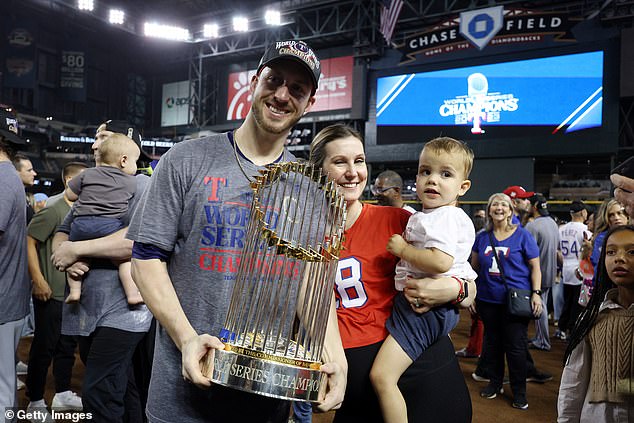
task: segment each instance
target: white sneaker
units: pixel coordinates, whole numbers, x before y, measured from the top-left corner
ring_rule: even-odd
[[[33,423],[55,423],[55,421],[51,414],[48,410],[44,399],[41,400],[29,402],[26,410],[29,415],[32,416],[29,420]]]
[[[17,377],[16,389],[17,391],[21,390],[25,388],[25,383],[21,380],[18,378]]]
[[[69,390],[61,393],[56,393],[53,398],[51,408],[57,410],[70,410],[81,411],[83,410],[83,406],[81,398],[75,393]]]
[[[25,363],[21,361],[17,361],[19,362],[16,365],[16,374],[19,375],[27,375],[28,369],[28,365]]]

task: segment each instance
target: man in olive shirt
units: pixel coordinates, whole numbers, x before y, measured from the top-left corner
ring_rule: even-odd
[[[62,308],[66,284],[65,273],[57,270],[50,261],[53,237],[56,229],[70,210],[71,203],[62,192],[50,198],[45,208],[35,214],[28,227],[27,243],[28,265],[33,285],[32,290],[35,318],[35,331],[29,355],[29,364],[26,382],[28,396],[30,400],[28,409],[46,408],[46,404],[43,397],[48,369],[52,360],[56,394],[52,402],[52,407],[58,409],[82,409],[81,399],[69,389],[76,345],[76,341],[72,336],[61,335]],[[68,181],[88,167],[85,163],[71,162],[63,167],[62,178],[65,188]]]

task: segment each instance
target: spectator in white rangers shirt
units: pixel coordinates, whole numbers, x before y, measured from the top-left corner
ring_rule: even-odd
[[[572,327],[582,309],[578,302],[582,281],[577,278],[576,273],[581,257],[581,250],[584,240],[588,240],[592,237],[592,233],[587,230],[587,225],[584,223],[587,218],[587,210],[584,204],[580,201],[573,201],[570,208],[571,221],[559,228],[561,250],[563,257],[562,275],[563,295],[563,305],[559,318],[558,330],[556,331],[555,336],[561,339],[565,340],[568,332]],[[559,307],[557,301],[554,297],[555,307]]]

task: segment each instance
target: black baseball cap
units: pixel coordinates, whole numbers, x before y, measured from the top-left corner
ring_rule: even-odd
[[[103,129],[115,133],[119,133],[124,135],[133,140],[138,146],[140,150],[140,155],[139,159],[146,161],[152,159],[148,154],[144,152],[141,141],[142,139],[140,133],[136,127],[123,120],[109,120],[104,122],[105,128]]]
[[[530,196],[530,201],[531,203],[539,213],[542,216],[548,216],[549,212],[547,208],[547,201],[545,197],[541,194],[539,193],[535,193],[531,198]]]
[[[13,144],[25,145],[26,141],[19,137],[18,132],[18,122],[16,117],[5,109],[0,107],[0,135],[3,136],[5,140]]]
[[[257,71],[258,75],[262,68],[270,64],[275,61],[282,59],[289,59],[294,60],[303,65],[308,71],[314,86],[310,95],[314,95],[318,87],[318,83],[321,73],[321,67],[319,59],[311,48],[303,41],[290,40],[288,41],[280,41],[272,43],[266,50],[260,61]]]
[[[570,208],[570,212],[573,213],[577,213],[584,210],[587,210],[587,208],[585,204],[581,201],[577,200],[575,200],[571,203]]]

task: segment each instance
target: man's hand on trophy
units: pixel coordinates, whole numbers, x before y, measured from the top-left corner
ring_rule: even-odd
[[[325,412],[340,408],[343,401],[346,388],[347,378],[347,371],[343,369],[339,363],[333,362],[323,364],[320,368],[321,371],[327,374],[327,388],[325,398],[315,406],[315,411],[320,412]]]
[[[211,382],[209,378],[213,371],[213,362],[215,349],[223,349],[224,345],[218,338],[207,334],[202,334],[191,338],[182,345],[182,373],[184,380],[193,383],[197,386],[205,389],[211,387]]]

